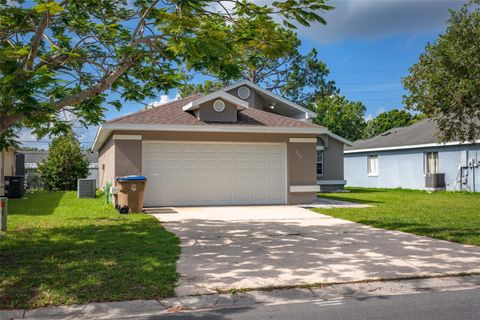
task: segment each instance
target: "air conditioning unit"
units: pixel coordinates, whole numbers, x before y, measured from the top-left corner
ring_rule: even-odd
[[[95,198],[96,196],[96,180],[94,179],[78,179],[77,182],[77,192],[78,198]]]
[[[446,187],[445,178],[445,174],[443,173],[429,173],[425,175],[425,184],[426,188],[439,189],[445,188]]]

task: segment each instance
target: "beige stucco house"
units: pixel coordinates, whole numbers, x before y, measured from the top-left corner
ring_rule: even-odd
[[[323,127],[310,123],[315,113],[261,88],[249,81],[243,81],[210,94],[192,96],[109,121],[100,126],[92,149],[99,152],[99,187],[119,176],[128,175],[144,175],[147,179],[147,188],[145,194],[145,206],[229,205],[309,203],[321,189],[342,188],[345,183],[343,176],[343,146],[350,143]]]
[[[10,176],[14,174],[15,157],[15,153],[13,149],[7,149],[3,151],[0,151],[0,196],[4,196],[5,194],[5,176]]]

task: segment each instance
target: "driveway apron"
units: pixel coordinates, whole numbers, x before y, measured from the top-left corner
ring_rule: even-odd
[[[179,296],[209,293],[233,289],[277,287],[310,284],[348,282],[372,279],[391,279],[424,276],[433,276],[474,272],[480,272],[480,247],[464,245],[400,232],[375,228],[339,219],[294,206],[245,206],[241,207],[210,207],[174,208],[170,210],[161,210],[154,214],[167,228],[181,239],[182,252],[176,269],[181,276],[176,292]]]

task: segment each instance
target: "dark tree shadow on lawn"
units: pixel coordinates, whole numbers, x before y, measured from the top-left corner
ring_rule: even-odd
[[[48,305],[57,305],[99,301],[127,300],[149,298],[162,298],[172,294],[177,277],[175,264],[179,254],[178,239],[150,217],[145,217],[121,223],[105,221],[105,225],[93,224],[89,225],[32,230],[8,234],[0,243],[0,304],[0,309],[13,308],[30,308]]]
[[[379,203],[383,203],[383,201],[373,200],[360,199],[356,198],[340,196],[327,194],[320,194],[319,193],[318,198],[322,199],[328,199],[342,201],[355,203],[366,204],[370,204],[374,203],[378,204]]]
[[[389,190],[390,189],[371,188],[346,188],[346,190],[350,193],[348,194],[363,193],[383,193],[394,190],[398,190],[397,189],[393,189]]]

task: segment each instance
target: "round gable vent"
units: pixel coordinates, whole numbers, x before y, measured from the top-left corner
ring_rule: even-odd
[[[225,105],[224,101],[220,100],[215,100],[213,104],[213,108],[216,112],[220,112],[224,111],[225,107]]]
[[[241,86],[238,90],[238,95],[241,99],[245,99],[244,100],[249,98],[251,93],[249,88],[245,86]]]

